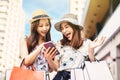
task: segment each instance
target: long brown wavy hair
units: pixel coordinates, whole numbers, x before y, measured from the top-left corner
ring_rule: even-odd
[[[69,45],[76,49],[77,49],[82,45],[83,41],[83,39],[81,37],[81,29],[77,26],[79,25],[75,25],[69,22],[67,22],[69,26],[70,25],[74,32],[73,31],[73,36],[71,42],[69,39],[68,41],[68,37],[67,39],[63,34],[63,39],[61,40],[61,44],[64,45]]]
[[[39,34],[37,31],[37,27],[38,29],[40,19],[38,20],[37,20],[32,23],[31,24],[31,31],[30,35],[27,39],[27,44],[29,54],[36,46],[38,44]],[[46,35],[45,39],[44,37],[45,42],[50,41],[51,41],[50,29],[51,29],[51,23],[49,19],[47,20],[49,20],[50,28],[48,32]]]

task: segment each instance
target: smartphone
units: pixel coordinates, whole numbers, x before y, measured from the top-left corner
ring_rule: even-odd
[[[53,42],[51,41],[44,43],[44,47],[47,49],[48,47],[52,47],[50,48],[55,47],[56,48]],[[58,50],[57,49],[57,54],[56,55],[60,54]]]

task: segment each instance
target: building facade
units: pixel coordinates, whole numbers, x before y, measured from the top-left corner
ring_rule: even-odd
[[[21,61],[19,57],[19,42],[20,36],[24,35],[25,31],[25,14],[22,8],[22,0],[0,0],[0,72],[3,73],[7,70],[5,69],[11,69],[13,66],[14,65],[18,66],[20,61]],[[0,80],[2,80],[1,78]]]
[[[99,48],[96,50],[96,54],[95,54],[97,59],[102,60],[106,60],[109,66],[113,76],[114,80],[120,80],[120,74],[119,76],[120,72],[119,68],[120,66],[120,23],[119,21],[120,17],[119,12],[120,14],[120,4],[119,4],[112,15],[107,22],[102,30],[98,36],[98,37],[104,35],[106,36],[106,40],[104,44]]]
[[[80,21],[78,22],[84,26],[83,34],[85,38],[88,38],[92,40],[96,38],[96,37],[100,38],[102,36],[106,36],[106,39],[103,45],[102,46],[95,49],[95,57],[99,60],[105,60],[108,64],[112,75],[114,79],[115,80],[120,80],[120,69],[119,71],[120,63],[120,23],[119,21],[120,17],[119,12],[120,14],[120,1],[118,0],[104,0],[106,1],[98,0],[70,0],[70,10],[68,10],[72,13],[79,15],[78,18]]]
[[[70,0],[69,3],[69,12],[72,13],[76,14],[78,17],[78,19],[81,25],[85,24],[84,23],[85,17],[86,16],[89,5],[90,0]]]

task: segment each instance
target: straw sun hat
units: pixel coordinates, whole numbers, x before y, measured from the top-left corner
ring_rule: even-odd
[[[35,10],[32,14],[32,19],[30,20],[30,24],[31,23],[39,19],[47,18],[51,19],[48,15],[46,11],[41,9],[37,9],[39,10]]]
[[[54,25],[56,29],[56,30],[60,31],[60,26],[62,22],[69,22],[75,25],[77,25],[80,29],[84,29],[83,28],[79,23],[76,15],[75,15],[71,13],[67,13],[69,14],[65,14],[61,19],[62,20],[60,20]]]

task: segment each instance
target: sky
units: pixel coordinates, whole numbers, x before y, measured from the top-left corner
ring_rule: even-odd
[[[46,11],[51,18],[52,16],[52,19],[51,24],[52,22],[51,35],[52,41],[56,42],[57,41],[61,39],[62,37],[61,33],[55,30],[54,25],[56,21],[57,23],[58,19],[59,21],[61,17],[65,14],[69,12],[69,0],[23,0],[23,9],[25,13],[26,17],[25,28],[25,34],[28,35],[29,35],[30,31],[30,25],[29,21],[31,18],[33,11],[35,11],[37,9],[42,9],[46,10]]]

